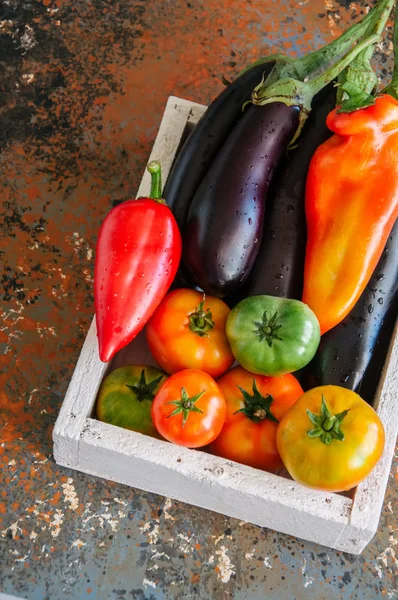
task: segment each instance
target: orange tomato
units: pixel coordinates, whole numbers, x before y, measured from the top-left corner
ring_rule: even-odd
[[[190,289],[181,288],[174,290],[166,295],[149,321],[146,328],[146,337],[153,356],[160,367],[169,374],[188,368],[201,370],[216,378],[226,372],[233,365],[234,359],[225,332],[226,321],[230,311],[227,305],[221,300]]]
[[[188,369],[179,372],[169,377],[159,390],[152,403],[151,417],[156,429],[164,438],[173,443],[191,448],[203,447],[213,441],[219,434],[224,424],[226,413],[226,405],[224,397],[218,385],[207,373],[194,369]]]
[[[290,374],[275,377],[271,377],[252,374],[240,367],[235,367],[218,380],[218,384],[225,397],[227,408],[226,421],[220,434],[210,446],[211,451],[216,455],[263,470],[274,471],[281,469],[283,465],[276,446],[276,432],[279,421],[304,392],[296,378]]]
[[[357,485],[369,474],[379,460],[384,448],[385,439],[383,426],[376,412],[357,393],[339,386],[329,385],[315,388],[305,393],[280,422],[277,433],[277,446],[286,468],[292,477],[300,483],[312,488],[336,492],[349,490]]]

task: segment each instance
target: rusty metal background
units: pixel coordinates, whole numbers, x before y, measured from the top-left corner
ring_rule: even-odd
[[[359,558],[347,555],[159,497],[56,467],[52,458],[52,429],[93,313],[93,253],[98,227],[112,205],[133,195],[145,166],[168,95],[173,94],[207,104],[221,89],[220,75],[233,77],[241,68],[262,55],[278,52],[303,53],[330,40],[367,9],[366,3],[340,0],[191,0],[187,2],[168,0],[3,0],[0,9],[0,66],[1,222],[0,245],[1,303],[0,338],[0,591],[25,598],[59,600],[72,598],[113,599],[290,599],[313,598],[318,600],[398,598],[398,461],[394,461],[378,535]],[[380,75],[386,77],[390,68],[391,43],[386,41],[376,57]]]

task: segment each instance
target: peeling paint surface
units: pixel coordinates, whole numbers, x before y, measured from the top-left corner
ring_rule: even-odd
[[[93,272],[96,235],[101,222],[111,207],[135,194],[169,94],[207,104],[222,88],[219,76],[233,77],[241,68],[262,55],[281,52],[302,54],[328,41],[368,9],[367,3],[346,0],[216,1],[74,0],[3,0],[0,12],[0,173],[0,272],[1,278],[0,335],[0,592],[32,600],[96,599],[189,599],[213,600],[235,598],[242,600],[314,598],[318,600],[398,598],[398,459],[394,460],[378,533],[360,557],[351,556],[157,496],[57,467],[52,458],[51,432],[93,314]],[[376,52],[380,77],[385,77],[392,64],[380,51],[392,51],[388,40]]]

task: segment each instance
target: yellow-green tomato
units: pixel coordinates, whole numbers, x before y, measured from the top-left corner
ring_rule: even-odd
[[[168,377],[163,372],[156,368],[142,365],[132,365],[118,368],[111,372],[102,383],[98,395],[96,407],[97,419],[121,427],[139,432],[154,437],[160,437],[152,422],[151,415],[151,408],[153,399],[162,385]]]
[[[288,472],[297,482],[312,488],[336,492],[350,490],[368,476],[382,455],[385,441],[384,429],[378,414],[360,396],[352,391],[339,386],[329,385],[315,388],[305,393],[287,412],[278,425],[276,439],[278,451]]]

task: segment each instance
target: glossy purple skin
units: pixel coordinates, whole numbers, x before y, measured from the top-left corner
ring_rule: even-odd
[[[236,291],[248,276],[258,253],[262,237],[267,193],[275,170],[298,126],[299,107],[289,107],[281,103],[273,103],[262,107],[251,105],[246,108],[243,116],[230,133],[198,189],[191,203],[183,236],[184,241],[183,259],[185,270],[192,282],[210,294],[221,297]]]
[[[198,187],[205,176],[207,171],[230,131],[236,124],[242,116],[242,105],[249,100],[254,87],[261,81],[262,77],[269,74],[275,63],[269,62],[251,68],[225,87],[209,106],[195,127],[188,136],[173,164],[163,192],[181,230],[184,226],[191,201]]]

